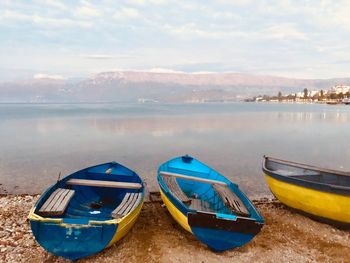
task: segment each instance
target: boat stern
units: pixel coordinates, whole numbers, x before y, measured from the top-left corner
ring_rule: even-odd
[[[202,242],[206,244],[211,249],[218,252],[242,246],[250,241],[259,233],[264,223],[248,218],[244,218],[232,216],[229,218],[225,214],[225,219],[218,214],[204,213],[198,212],[196,213],[188,213],[188,222],[194,235]]]

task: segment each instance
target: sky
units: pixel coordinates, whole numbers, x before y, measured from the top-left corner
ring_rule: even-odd
[[[97,1],[51,0],[0,0],[0,80],[33,77],[51,76],[55,78],[66,78],[83,77],[103,71],[132,70],[163,72],[236,72],[300,78],[319,78],[350,77],[350,1],[312,0],[308,1],[268,0],[255,1],[251,0],[183,0],[101,0]]]

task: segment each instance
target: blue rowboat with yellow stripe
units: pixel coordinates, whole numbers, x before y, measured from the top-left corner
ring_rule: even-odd
[[[190,156],[186,155],[166,162],[159,167],[157,179],[160,187],[161,198],[172,216],[183,228],[191,233],[199,240],[215,251],[222,251],[244,245],[259,233],[265,221],[251,202],[242,191],[240,191],[239,187],[211,168]]]
[[[347,227],[350,227],[350,173],[320,168],[313,166],[288,161],[270,157],[264,156],[263,165],[263,171],[270,189],[274,196],[285,205],[304,213],[316,219],[329,223]]]
[[[111,162],[87,168],[74,173],[60,180],[45,191],[31,210],[29,216],[32,231],[39,244],[48,251],[58,256],[73,260],[92,255],[112,245],[126,235],[134,224],[140,213],[143,204],[144,194],[144,186],[140,177],[133,171],[115,162]]]

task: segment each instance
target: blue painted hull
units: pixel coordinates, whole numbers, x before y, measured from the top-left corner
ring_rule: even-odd
[[[238,232],[234,232],[222,230],[219,230],[211,228],[206,228],[192,227],[191,229],[196,238],[208,246],[208,247],[217,252],[221,252],[230,249],[243,246],[254,238],[255,234],[246,234]]]
[[[190,232],[199,240],[215,251],[223,251],[242,246],[252,240],[260,231],[265,221],[244,193],[239,190],[238,186],[206,165],[189,156],[181,156],[173,159],[161,165],[158,170],[158,174],[157,178],[161,192],[161,196],[169,211],[176,221],[185,229]],[[206,179],[224,182],[233,193],[238,196],[249,212],[249,216],[241,216],[236,214],[227,208],[222,200],[210,184],[201,182],[186,180],[186,176],[197,177],[202,179]],[[161,174],[163,172],[178,174],[185,176],[175,179],[178,185],[182,191],[187,197],[205,201],[210,207],[210,211],[197,211],[181,201],[172,192],[164,181]]]
[[[117,224],[105,225],[94,225],[87,227],[77,225],[67,226],[62,226],[56,223],[40,222],[31,220],[31,227],[36,239],[41,246],[51,253],[65,258],[71,260],[75,260],[95,254],[103,250],[109,244],[117,230]]]
[[[86,168],[70,175],[48,188],[42,195],[32,209],[28,217],[30,221],[32,231],[35,238],[40,245],[48,251],[56,255],[71,260],[75,260],[95,254],[112,245],[125,235],[129,231],[139,215],[142,207],[144,195],[144,187],[141,178],[133,171],[117,163],[113,162]],[[59,188],[74,190],[74,194],[63,214],[58,216],[42,216],[39,210],[52,193]],[[75,185],[70,185],[66,184],[68,179],[81,179],[137,183],[141,184],[142,188],[138,190],[134,189],[129,189]],[[112,218],[112,211],[120,204],[127,193],[137,193],[143,194],[139,204],[126,214],[119,218]]]

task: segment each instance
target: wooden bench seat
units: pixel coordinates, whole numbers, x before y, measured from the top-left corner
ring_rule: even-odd
[[[175,197],[176,197],[182,202],[186,204],[189,204],[191,201],[191,199],[187,197],[187,196],[182,190],[178,184],[175,177],[169,176],[162,176],[164,182]]]
[[[230,209],[233,213],[238,214],[236,215],[249,216],[249,212],[246,207],[237,195],[231,191],[228,187],[229,186],[225,186],[214,184],[212,186],[213,188],[217,193],[223,201],[226,207]]]
[[[190,209],[193,209],[197,211],[212,212],[214,212],[215,211],[210,208],[210,204],[206,201],[199,199],[191,199],[191,202],[189,206]]]
[[[105,187],[114,188],[133,189],[141,189],[142,187],[143,186],[139,183],[122,182],[110,181],[98,180],[78,179],[71,179],[66,182],[67,185],[92,186],[95,187]]]
[[[122,217],[126,215],[136,207],[140,202],[142,197],[142,193],[126,193],[122,201],[115,210],[111,211],[113,212],[111,213],[113,218],[118,218]]]
[[[41,207],[39,210],[39,214],[43,216],[57,216],[62,215],[65,211],[70,201],[73,196],[75,191],[73,190],[59,188],[54,191]]]

